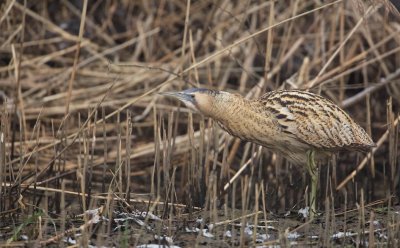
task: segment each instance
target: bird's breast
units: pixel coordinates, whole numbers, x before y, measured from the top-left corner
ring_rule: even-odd
[[[243,140],[253,142],[262,145],[266,147],[274,147],[274,142],[280,135],[280,131],[278,126],[274,124],[271,118],[266,115],[253,110],[249,107],[245,108],[236,108],[235,112],[221,114],[217,120],[218,123],[221,127],[223,129],[232,135],[239,138]]]
[[[245,108],[236,108],[236,111],[231,113],[227,112],[221,114],[215,119],[221,128],[233,136],[240,138],[242,140],[260,145],[281,154],[295,164],[301,164],[307,161],[306,153],[311,147],[310,145],[300,141],[293,135],[291,135],[276,122],[274,118],[264,111],[254,108],[247,107]]]

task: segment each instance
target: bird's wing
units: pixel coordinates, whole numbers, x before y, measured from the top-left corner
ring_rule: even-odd
[[[289,91],[273,91],[266,94],[260,98],[267,111],[274,115],[281,128],[282,132],[293,135],[300,141],[320,149],[330,149],[353,148],[359,150],[366,150],[375,145],[363,129],[350,118],[345,112],[332,102],[318,95],[312,93],[301,91],[291,90]]]

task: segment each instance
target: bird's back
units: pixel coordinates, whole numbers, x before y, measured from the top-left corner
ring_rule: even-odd
[[[240,95],[227,92],[204,89],[191,89],[180,92],[166,94],[181,100],[190,108],[202,114],[215,120],[221,127],[232,135],[244,140],[258,144],[280,153],[294,164],[305,164],[307,160],[307,150],[317,150],[317,160],[323,159],[332,152],[343,149],[367,151],[375,145],[369,135],[342,110],[332,102],[316,94],[295,90],[272,91],[255,100],[247,100]]]
[[[319,150],[334,150],[347,149],[367,151],[375,145],[369,135],[353,120],[349,116],[349,115],[332,102],[318,95],[307,92],[295,90],[284,90],[280,91],[273,91],[266,94],[257,100],[261,103],[265,110],[274,116],[276,123],[281,129],[283,135],[291,136],[299,141],[307,144]]]

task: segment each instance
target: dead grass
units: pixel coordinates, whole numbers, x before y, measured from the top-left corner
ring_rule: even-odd
[[[302,246],[306,245],[325,246],[398,246],[400,238],[399,198],[400,194],[399,138],[400,74],[400,30],[398,14],[387,11],[388,1],[289,1],[189,1],[84,1],[78,3],[66,1],[34,2],[9,0],[0,4],[0,80],[1,116],[0,139],[0,246],[24,246],[32,242],[42,246],[56,244],[86,246],[136,246],[150,244],[186,246],[250,246],[259,245]],[[273,89],[297,88],[320,93],[343,107],[370,133],[378,145],[370,154],[342,153],[328,164],[321,166],[319,204],[321,214],[316,222],[311,223],[299,216],[297,210],[305,210],[308,180],[304,171],[285,162],[279,155],[233,138],[219,129],[212,121],[192,114],[180,105],[156,94],[161,91],[182,89],[195,86],[227,90],[253,98]],[[240,176],[234,176],[243,165],[248,166]]]

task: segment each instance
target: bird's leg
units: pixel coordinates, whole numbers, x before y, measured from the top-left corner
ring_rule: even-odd
[[[311,178],[311,188],[309,200],[310,208],[310,220],[313,220],[316,213],[316,197],[317,193],[318,177],[318,169],[315,163],[314,156],[314,150],[311,150],[307,152],[307,166],[309,174]]]

